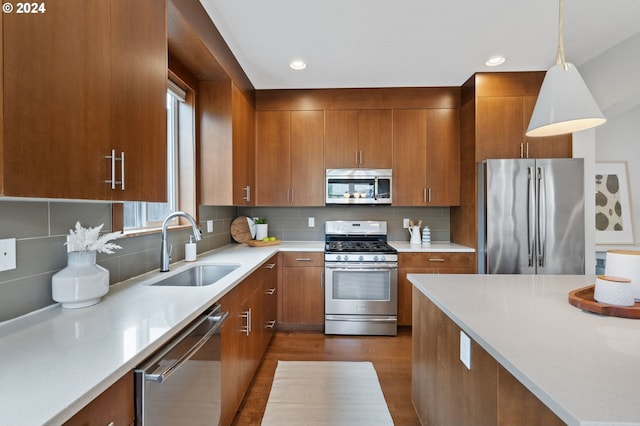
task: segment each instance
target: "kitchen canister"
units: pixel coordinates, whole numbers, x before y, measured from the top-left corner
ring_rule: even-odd
[[[618,277],[603,275],[598,275],[596,279],[594,295],[594,299],[598,302],[612,305],[623,306],[632,306],[635,304],[630,279],[622,277]]]
[[[606,256],[605,271],[605,275],[610,276],[614,276],[627,278],[631,280],[631,285],[634,298],[636,301],[640,301],[640,251],[618,250],[608,250]]]
[[[422,244],[425,245],[430,245],[431,241],[431,236],[430,229],[428,226],[424,226],[423,230],[422,231]]]

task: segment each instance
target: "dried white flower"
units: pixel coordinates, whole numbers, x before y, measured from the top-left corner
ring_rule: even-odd
[[[93,228],[83,228],[78,220],[75,226],[75,231],[70,229],[70,233],[65,244],[69,247],[69,251],[97,251],[102,253],[113,254],[115,249],[121,249],[122,247],[113,243],[108,242],[118,238],[123,234],[119,231],[105,234],[101,236],[99,234],[104,224],[98,226]]]

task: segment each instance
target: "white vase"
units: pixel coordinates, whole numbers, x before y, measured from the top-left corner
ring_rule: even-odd
[[[268,224],[256,224],[256,234],[255,239],[257,240],[261,240],[264,238],[268,236]]]
[[[100,301],[101,297],[108,293],[109,287],[109,271],[106,269],[96,264],[96,251],[76,251],[68,253],[68,262],[67,266],[52,276],[52,294],[53,300],[61,303],[63,308],[72,309],[85,307],[95,305]]]

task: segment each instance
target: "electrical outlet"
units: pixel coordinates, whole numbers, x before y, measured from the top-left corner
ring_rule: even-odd
[[[309,217],[308,220],[308,227],[315,227],[315,218],[313,217]]]
[[[0,271],[16,269],[16,238],[11,238],[9,239],[4,239],[0,240]]]
[[[207,220],[206,222],[207,228],[207,232],[209,233],[213,232],[213,220]]]
[[[470,370],[471,362],[471,343],[470,339],[464,332],[460,331],[460,359],[466,367]]]
[[[409,228],[410,225],[409,224],[410,219],[408,218],[404,218],[403,221],[403,228]]]

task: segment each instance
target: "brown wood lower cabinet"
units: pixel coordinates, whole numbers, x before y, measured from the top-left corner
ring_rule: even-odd
[[[115,383],[92,401],[64,424],[76,426],[105,425],[123,426],[132,425],[135,419],[134,402],[134,387],[133,372],[130,372],[121,378]]]
[[[471,369],[467,369],[459,358],[460,328],[423,294],[419,290],[413,289],[412,395],[415,408],[422,424],[433,425],[494,425],[505,426],[510,425],[529,426],[542,425],[551,426],[564,424],[557,416],[481,347],[475,341],[471,340]]]
[[[223,310],[229,312],[227,319],[223,325],[221,335],[221,385],[222,393],[220,425],[230,425],[258,366],[273,334],[277,302],[277,255],[274,255],[259,268],[239,284],[219,301]]]
[[[324,253],[318,252],[282,252],[281,304],[281,316],[279,328],[283,329],[316,330],[321,330],[324,324]]]
[[[398,264],[398,326],[408,326],[412,325],[412,284],[407,280],[407,275],[412,273],[429,274],[439,273],[444,274],[469,274],[474,273],[474,253],[458,252],[416,252],[408,253],[399,253]]]

